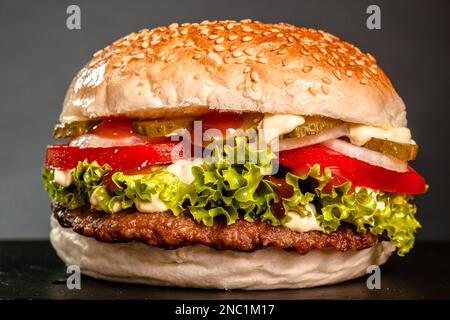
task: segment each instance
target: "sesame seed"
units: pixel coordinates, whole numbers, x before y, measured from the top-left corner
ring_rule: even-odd
[[[232,51],[234,52],[232,53],[233,57],[237,57],[235,58],[242,56],[243,54],[243,52],[238,50],[234,50],[236,51]]]
[[[371,62],[376,63],[376,59],[369,53],[367,53],[367,56]]]
[[[371,75],[365,70],[362,71],[363,76],[365,76],[367,78],[371,78]]]
[[[250,23],[253,21],[251,19],[247,18],[248,19],[243,19],[239,21],[242,23]]]
[[[333,72],[333,73],[338,80],[341,80],[342,78],[341,74],[339,70],[335,69]]]
[[[244,48],[244,53],[250,56],[255,54],[255,50],[251,48],[246,48],[245,50]]]
[[[336,65],[332,59],[328,59],[327,62],[329,65],[334,66]]]
[[[327,84],[331,84],[331,80],[327,77],[323,77],[325,78],[322,78],[322,81]]]
[[[266,37],[267,36],[268,36],[273,32],[267,31],[265,32],[263,32],[262,35]]]
[[[221,38],[217,38],[215,42],[216,44],[220,44],[224,42],[224,37],[219,37]]]
[[[270,31],[276,33],[280,31],[280,30],[275,28],[271,28]]]
[[[238,45],[233,45],[229,48],[230,50],[231,51],[232,51],[238,48]]]
[[[230,30],[234,27],[234,24],[230,23],[229,24],[228,23],[226,27],[229,31]]]
[[[96,57],[102,54],[103,50],[102,48],[101,50],[99,50],[96,52],[95,52],[93,56]]]
[[[220,36],[216,34],[211,34],[209,37],[209,39],[213,40],[218,38]]]
[[[266,58],[262,58],[264,57],[260,58],[259,57],[258,62],[263,64],[268,62],[268,59]]]
[[[327,95],[329,92],[330,91],[328,86],[324,85],[322,85],[321,88],[322,92]]]
[[[145,54],[144,56],[144,53],[140,53],[135,56],[136,59],[140,59],[144,58]]]
[[[303,72],[305,73],[309,73],[313,68],[312,66],[304,66],[302,69]]]
[[[145,41],[141,43],[141,47],[145,49],[146,48],[149,46],[149,42],[147,41]]]
[[[196,59],[197,60],[201,58],[203,56],[199,53],[195,53],[197,54],[194,54],[193,59]]]
[[[213,67],[208,65],[206,68],[207,71],[209,72],[213,72],[214,70],[214,68]]]
[[[316,61],[320,61],[320,55],[317,53],[313,53],[312,55],[313,57]]]
[[[247,42],[252,40],[254,38],[251,36],[244,36],[242,39],[243,42]]]
[[[309,87],[308,91],[314,96],[317,96],[315,95],[319,94],[320,90],[319,88],[315,87]]]
[[[277,54],[282,55],[280,54],[284,54],[288,51],[286,49],[282,49],[278,51]]]
[[[286,60],[282,60],[282,65],[284,66],[286,66],[290,63]]]
[[[250,66],[246,66],[243,71],[243,73],[249,73],[251,71],[251,67]]]
[[[368,84],[368,80],[365,78],[364,78],[360,80],[360,82],[363,86],[364,85]]]
[[[242,30],[245,32],[248,32],[249,33],[253,31],[254,30],[250,27],[244,26],[242,26]]]
[[[310,54],[307,50],[303,50],[300,52],[304,55],[309,55]]]
[[[237,39],[239,37],[235,34],[231,34],[233,35],[229,35],[228,39],[231,41],[233,41]]]
[[[188,29],[184,29],[179,32],[183,35],[186,35],[188,33]]]
[[[153,46],[159,44],[159,40],[152,40],[150,44]]]
[[[272,44],[271,52],[272,51],[276,51],[280,49],[280,45],[274,44]]]
[[[259,81],[259,75],[254,71],[250,73],[250,77],[252,81],[257,82]]]
[[[353,74],[354,73],[350,70],[346,70],[346,75],[349,77],[351,77]]]
[[[137,40],[138,36],[137,34],[133,33],[132,32],[129,36],[128,35],[129,39],[133,41]]]
[[[294,79],[287,79],[283,82],[287,85],[288,85],[294,82]]]
[[[121,66],[121,62],[115,62],[113,65],[113,67],[117,68]]]
[[[259,52],[257,55],[258,59],[259,58],[263,57],[265,53],[263,52]]]
[[[284,34],[280,33],[279,32],[276,36],[279,38],[284,37]]]
[[[173,54],[169,55],[166,59],[166,63],[167,62],[174,60],[175,56]]]
[[[179,24],[177,23],[173,23],[169,25],[170,30],[171,29],[178,28],[179,26]]]
[[[214,45],[213,47],[216,52],[220,52],[225,51],[225,48],[221,45]]]

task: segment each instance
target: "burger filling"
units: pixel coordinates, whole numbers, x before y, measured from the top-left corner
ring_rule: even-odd
[[[413,247],[415,231],[421,226],[415,218],[416,208],[410,201],[413,195],[425,192],[426,182],[406,163],[416,157],[418,149],[407,128],[388,129],[371,127],[319,116],[273,115],[250,113],[241,114],[212,112],[201,116],[151,120],[113,119],[74,122],[57,126],[54,133],[55,138],[70,138],[66,144],[52,145],[47,148],[45,167],[42,174],[45,187],[53,202],[52,209],[61,225],[72,228],[78,233],[108,242],[139,240],[158,247],[173,248],[190,244],[202,244],[219,249],[252,250],[268,246],[297,250],[300,254],[315,248],[333,247],[339,250],[357,250],[372,246],[379,240],[388,240],[398,248],[397,253],[402,256]]]

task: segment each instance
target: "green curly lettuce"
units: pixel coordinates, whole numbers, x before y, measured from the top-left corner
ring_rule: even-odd
[[[391,243],[398,248],[397,253],[401,256],[410,251],[414,243],[414,235],[417,229],[421,227],[420,223],[415,219],[416,206],[408,202],[412,196],[390,193],[390,194],[363,187],[357,187],[353,191],[351,181],[333,187],[328,191],[323,189],[332,177],[329,168],[325,168],[321,174],[319,165],[314,165],[308,173],[298,176],[289,173],[285,176],[287,183],[293,187],[294,192],[292,197],[283,199],[283,205],[286,211],[295,211],[305,214],[304,207],[312,197],[318,206],[316,217],[323,229],[327,232],[333,232],[344,223],[354,225],[359,233],[369,232],[389,239]],[[314,194],[308,192],[302,193],[301,188],[302,189],[313,190]]]
[[[285,224],[291,219],[288,215],[280,218],[273,213],[272,204],[280,202],[286,212],[295,212],[301,215],[312,215],[306,208],[310,204],[314,204],[317,209],[316,218],[325,232],[333,232],[343,224],[352,224],[361,233],[368,232],[390,239],[391,243],[398,248],[398,255],[404,255],[412,248],[414,241],[414,234],[421,224],[415,219],[416,207],[408,202],[411,196],[376,191],[366,188],[353,188],[350,182],[330,188],[325,188],[331,178],[331,171],[327,168],[321,170],[320,165],[315,165],[306,173],[299,175],[287,173],[285,177],[286,183],[292,187],[293,193],[291,197],[280,199],[277,193],[276,186],[264,177],[271,174],[273,155],[268,151],[261,151],[251,147],[247,141],[236,138],[236,146],[225,146],[223,150],[215,149],[204,162],[192,168],[193,182],[189,184],[183,183],[178,177],[158,166],[150,174],[128,175],[116,171],[111,177],[115,187],[114,191],[107,190],[102,178],[112,169],[107,165],[101,166],[97,163],[80,162],[72,172],[73,182],[66,188],[54,182],[54,172],[45,168],[42,175],[45,188],[52,198],[71,210],[89,203],[95,208],[112,214],[131,207],[140,201],[147,203],[154,201],[155,197],[163,203],[175,216],[183,212],[189,212],[195,220],[209,226],[213,224],[214,218],[221,216],[230,224],[241,218],[252,223],[256,218],[276,226]],[[237,150],[244,150],[244,161],[236,161]]]
[[[107,165],[100,166],[97,162],[88,163],[87,161],[79,162],[79,163],[72,173],[73,182],[67,187],[65,187],[55,182],[54,174],[54,170],[44,169],[42,172],[42,176],[44,187],[51,199],[53,199],[69,209],[75,209],[86,204],[93,189],[102,183],[101,178],[111,168]]]

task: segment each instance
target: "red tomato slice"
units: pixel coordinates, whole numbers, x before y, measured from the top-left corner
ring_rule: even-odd
[[[304,172],[315,164],[319,164],[322,168],[328,167],[331,169],[332,175],[338,177],[334,183],[338,184],[342,183],[342,178],[351,181],[354,186],[362,186],[377,190],[408,194],[417,194],[424,193],[426,189],[426,184],[423,178],[412,168],[408,166],[408,172],[402,173],[385,169],[381,167],[371,165],[358,159],[352,158],[332,150],[322,145],[314,145],[293,150],[281,151],[279,154],[279,163],[292,169],[294,173],[299,173]]]
[[[164,164],[168,164],[172,162],[172,153],[182,158],[183,150],[177,142],[168,142],[166,143],[159,143],[131,146],[123,146],[99,148],[82,148],[65,145],[51,145],[47,147],[45,163],[44,166],[47,168],[62,169],[70,169],[76,167],[79,161],[87,160],[88,162],[97,161],[100,165],[107,164],[116,170],[143,168],[154,165]]]

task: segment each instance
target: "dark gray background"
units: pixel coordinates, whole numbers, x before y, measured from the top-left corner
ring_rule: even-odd
[[[51,132],[57,121],[67,86],[78,71],[96,51],[122,36],[145,27],[153,27],[174,22],[251,18],[268,22],[284,21],[302,26],[324,29],[356,45],[362,50],[375,56],[407,105],[409,125],[420,148],[420,155],[412,165],[425,176],[431,188],[427,194],[417,197],[418,216],[423,225],[418,235],[418,239],[437,240],[450,240],[450,193],[447,188],[450,170],[448,131],[450,126],[449,79],[450,1],[302,1],[298,0],[246,1],[205,0],[163,1],[32,1],[2,0],[0,6],[0,143],[0,238],[44,238],[48,236],[49,202],[40,180],[40,172],[46,145],[52,143]],[[70,31],[66,29],[66,9],[69,4],[79,4],[82,12],[82,30]],[[382,30],[371,31],[365,27],[366,9],[371,3],[381,6]]]

